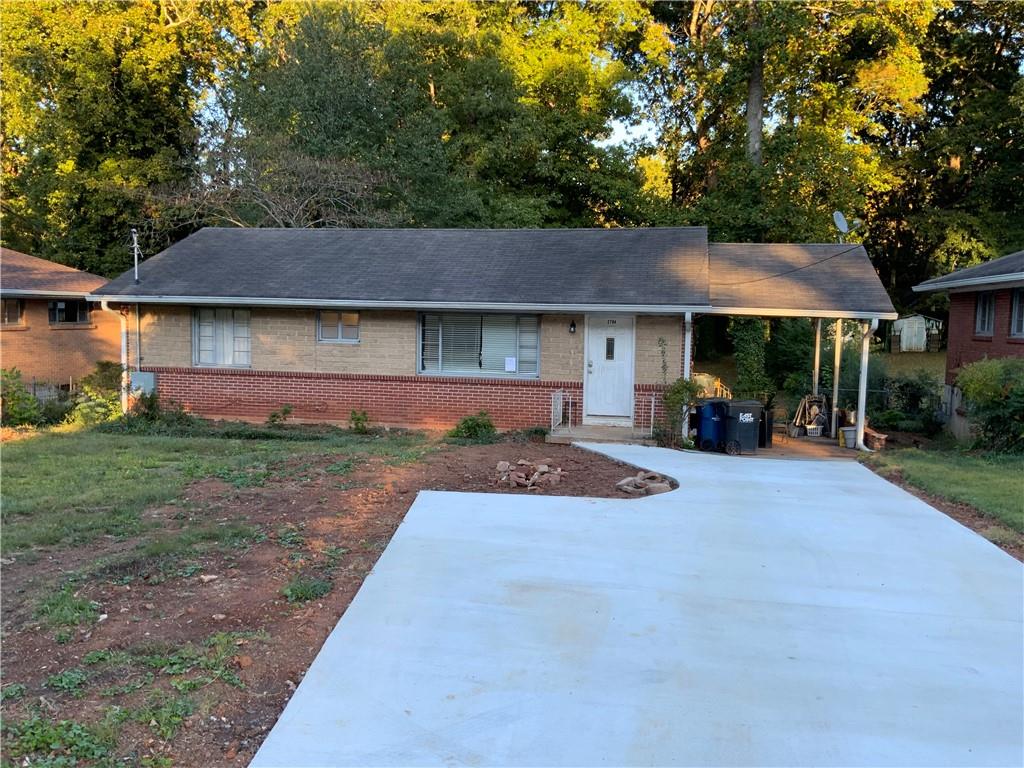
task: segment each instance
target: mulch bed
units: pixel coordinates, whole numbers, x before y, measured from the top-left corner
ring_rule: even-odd
[[[19,720],[39,706],[53,718],[95,723],[110,704],[138,708],[147,691],[114,698],[99,696],[98,685],[87,686],[81,699],[43,687],[47,676],[83,664],[82,657],[91,650],[140,648],[155,642],[171,647],[199,643],[217,632],[263,632],[265,636],[240,643],[236,671],[244,689],[217,682],[191,694],[198,707],[174,737],[164,742],[145,723],[125,722],[119,744],[130,745],[133,758],[168,757],[177,765],[240,766],[249,761],[405,515],[419,489],[625,498],[614,485],[636,469],[572,446],[506,442],[490,445],[444,448],[411,465],[392,466],[374,457],[343,474],[330,470],[342,456],[295,459],[292,472],[256,488],[236,488],[217,479],[194,483],[178,503],[147,511],[146,516],[168,534],[182,528],[182,515],[197,523],[244,522],[262,529],[268,538],[243,550],[210,551],[187,560],[202,567],[187,575],[161,570],[160,563],[138,562],[85,580],[79,596],[97,603],[106,620],[76,629],[68,642],[58,644],[53,628],[44,628],[32,613],[40,598],[67,576],[105,558],[127,558],[138,540],[101,539],[83,548],[16,556],[3,562],[3,682],[27,684],[25,697],[2,705],[5,721]],[[496,463],[548,460],[563,471],[559,485],[529,489],[497,485]],[[323,568],[326,553],[344,551],[328,574],[333,589],[323,597],[303,604],[288,604],[280,591],[299,571]],[[282,544],[281,530],[297,531],[302,543]]]

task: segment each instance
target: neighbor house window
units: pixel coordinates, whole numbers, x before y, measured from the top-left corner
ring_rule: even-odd
[[[221,308],[203,308],[197,310],[194,317],[194,362],[199,365],[247,367],[251,364],[250,310],[241,309]]]
[[[48,303],[49,324],[79,324],[88,322],[90,310],[88,301],[83,300],[55,300]]]
[[[466,314],[426,314],[422,316],[420,330],[420,368],[422,372],[435,373],[536,376],[538,372],[539,329],[537,316],[527,315]]]
[[[990,292],[984,292],[976,294],[976,309],[975,334],[982,336],[991,336],[993,332],[995,310],[994,294]]]
[[[19,299],[2,299],[2,308],[0,308],[0,324],[7,325],[21,325],[23,316],[23,302]]]
[[[358,312],[349,312],[321,310],[318,314],[318,338],[320,342],[339,343],[357,343],[360,338],[359,334],[360,316]]]
[[[1017,288],[1012,291],[1010,327],[1010,336],[1017,338],[1024,338],[1024,288]]]

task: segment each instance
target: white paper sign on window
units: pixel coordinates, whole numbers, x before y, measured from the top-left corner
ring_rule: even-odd
[[[513,373],[517,371],[517,357],[505,357],[505,361],[504,368],[505,372],[513,372]]]

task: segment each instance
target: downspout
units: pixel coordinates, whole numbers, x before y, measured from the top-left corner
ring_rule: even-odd
[[[127,414],[129,403],[129,390],[130,386],[129,375],[128,340],[129,336],[127,310],[123,308],[117,309],[111,308],[107,300],[101,300],[100,304],[102,311],[117,313],[120,319],[121,359],[121,384],[120,401],[122,414]]]
[[[135,368],[136,372],[141,371],[141,362],[142,358],[141,353],[141,331],[140,308],[140,304],[135,304],[136,346],[136,364]]]
[[[693,325],[692,320],[693,316],[693,312],[686,312],[684,318],[684,345],[683,368],[683,378],[687,380],[691,380],[692,370],[692,345]]]
[[[866,413],[866,401],[867,389],[870,339],[879,324],[878,318],[871,320],[870,325],[866,322],[862,323],[861,362],[858,397],[856,445],[858,449],[867,452],[873,452],[864,443],[864,437]]]

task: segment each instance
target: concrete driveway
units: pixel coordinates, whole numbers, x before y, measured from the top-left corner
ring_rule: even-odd
[[[423,492],[312,666],[251,765],[258,766],[337,765],[718,765],[1019,765],[1024,759],[1024,625],[1024,567],[966,528],[853,462],[766,461],[629,446],[592,446],[593,450],[678,478],[678,491],[637,501]]]

